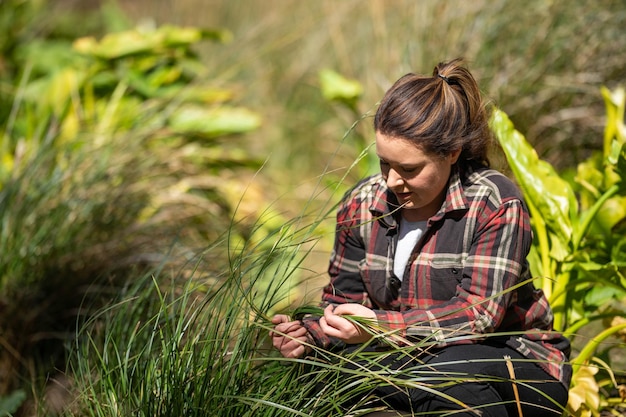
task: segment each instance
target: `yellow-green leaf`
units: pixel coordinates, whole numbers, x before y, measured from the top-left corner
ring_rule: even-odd
[[[167,48],[190,45],[199,41],[204,37],[208,36],[207,32],[196,28],[177,27],[169,25],[165,25],[154,30],[148,30],[136,29],[114,33],[106,34],[99,42],[92,37],[80,38],[74,42],[74,49],[82,53],[106,59],[113,59],[143,53],[158,53]]]
[[[261,123],[261,119],[258,114],[245,108],[235,107],[227,107],[207,108],[191,105],[181,106],[170,118],[170,127],[175,131],[181,133],[191,133],[202,134],[209,137],[216,137],[222,135],[247,132],[255,129],[259,127]]]
[[[496,108],[491,121],[492,128],[504,151],[509,164],[524,194],[540,212],[553,238],[559,242],[552,241],[553,256],[559,258],[567,253],[567,249],[570,245],[573,232],[573,225],[577,217],[577,200],[571,187],[564,179],[560,177],[549,163],[540,159],[535,151],[520,132],[516,130],[507,115]]]
[[[569,391],[568,409],[574,416],[585,416],[590,415],[590,410],[597,410],[600,402],[599,391],[599,387],[595,379],[595,375],[598,371],[598,367],[584,366],[579,369],[572,378],[572,387]]]
[[[351,102],[357,99],[363,94],[363,87],[358,81],[348,79],[334,71],[329,69],[324,69],[319,72],[319,78],[323,95],[325,99],[331,101],[335,100]]]

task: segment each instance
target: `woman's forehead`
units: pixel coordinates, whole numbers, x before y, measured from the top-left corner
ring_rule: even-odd
[[[377,133],[376,136],[376,151],[378,156],[391,162],[406,163],[417,163],[431,158],[422,149],[410,140],[401,138],[387,136]]]

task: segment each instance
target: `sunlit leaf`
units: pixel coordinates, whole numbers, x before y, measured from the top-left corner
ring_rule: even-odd
[[[575,181],[583,187],[581,188],[592,195],[593,201],[585,201],[583,207],[590,207],[596,199],[601,195],[604,181],[604,176],[601,165],[602,163],[601,158],[594,158],[592,157],[578,164],[576,172]]]
[[[84,37],[74,41],[74,49],[81,53],[105,59],[112,59],[144,53],[158,53],[167,48],[172,48],[180,46],[189,46],[203,39],[210,39],[222,41],[227,41],[231,36],[229,32],[216,30],[212,31],[189,27],[178,27],[170,25],[165,25],[153,30],[144,30],[136,29],[107,34],[99,41],[92,37]]]
[[[522,134],[516,130],[506,114],[496,108],[491,122],[492,128],[504,151],[510,166],[526,198],[531,200],[541,213],[545,222],[557,241],[552,242],[552,255],[560,259],[565,255],[570,244],[573,231],[572,220],[577,218],[577,202],[571,186],[557,174],[553,167],[547,162],[540,159],[533,148],[526,140]]]
[[[604,155],[608,158],[611,152],[612,143],[615,139],[622,145],[626,139],[626,128],[624,122],[624,117],[626,105],[626,90],[622,87],[616,89],[612,91],[603,86],[601,89],[601,93],[604,99],[607,117],[607,121],[605,125],[604,138]]]
[[[596,411],[600,403],[599,392],[599,387],[595,379],[595,375],[598,371],[598,367],[583,366],[573,375],[571,387],[569,391],[568,408],[575,416],[587,416],[591,415],[590,409]]]
[[[114,33],[107,34],[99,41],[92,37],[81,38],[75,41],[74,48],[81,53],[87,54],[106,59],[113,59],[141,53],[157,52],[165,47],[182,44],[189,44],[198,41],[201,37],[200,31],[196,29],[182,29],[175,30],[171,27],[164,27],[157,30],[151,31],[141,31],[137,29]]]
[[[178,27],[170,25],[163,25],[156,32],[163,37],[159,41],[165,46],[189,45],[197,42],[202,39],[203,34],[200,29],[192,27]]]
[[[161,67],[156,70],[147,76],[147,81],[153,86],[158,87],[176,82],[176,81],[180,80],[182,73],[182,69],[179,67]]]
[[[175,131],[181,133],[195,133],[205,135],[209,137],[216,137],[222,135],[248,132],[259,127],[261,123],[261,119],[258,114],[245,108],[235,107],[229,107],[207,108],[190,105],[186,105],[181,107],[174,112],[170,119],[170,127]]]
[[[600,227],[603,232],[607,234],[610,234],[613,227],[626,218],[626,196],[619,196],[608,199],[603,205],[595,216],[594,219],[595,224]]]
[[[74,48],[78,51],[82,53],[106,59],[112,59],[139,53],[149,51],[153,49],[155,45],[150,38],[147,38],[137,31],[128,31],[106,35],[99,43],[95,38],[91,37],[81,38],[75,41]]]
[[[626,295],[626,291],[617,288],[613,286],[603,285],[598,285],[591,287],[585,295],[585,304],[588,306],[595,306],[596,308],[606,304],[607,300],[615,299],[620,297]]]
[[[363,86],[357,81],[348,79],[344,77],[336,72],[329,69],[324,69],[319,72],[319,77],[322,93],[325,99],[331,101],[335,100],[342,101],[351,102],[359,98],[363,92]]]
[[[30,101],[36,104],[45,111],[50,111],[57,116],[59,116],[64,113],[71,98],[76,96],[86,76],[84,72],[71,68],[66,68],[50,75],[37,80],[28,84],[24,91],[24,96]]]

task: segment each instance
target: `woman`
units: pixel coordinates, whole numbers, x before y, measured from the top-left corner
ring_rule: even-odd
[[[488,116],[475,79],[459,60],[438,64],[430,78],[409,73],[398,80],[386,93],[375,115],[376,148],[382,172],[360,182],[343,200],[338,210],[335,244],[329,267],[330,282],[323,290],[323,303],[328,304],[321,319],[292,320],[285,315],[274,316],[273,345],[286,357],[302,357],[310,343],[325,349],[368,342],[373,336],[344,315],[368,318],[397,341],[430,340],[434,346],[414,359],[400,358],[385,365],[394,369],[427,364],[438,375],[465,375],[464,382],[441,387],[439,396],[417,387],[406,391],[382,385],[374,392],[394,409],[416,412],[463,409],[459,404],[480,409],[483,416],[555,416],[560,415],[567,400],[571,370],[567,363],[570,342],[552,329],[552,312],[542,292],[533,287],[526,259],[533,241],[528,212],[518,188],[502,174],[488,167],[487,153],[491,138]]]

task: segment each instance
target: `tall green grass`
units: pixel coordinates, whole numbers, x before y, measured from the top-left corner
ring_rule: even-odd
[[[479,415],[480,407],[471,407],[443,393],[444,387],[468,380],[466,375],[435,376],[428,366],[416,366],[409,370],[388,369],[380,362],[389,355],[405,355],[412,357],[436,345],[438,341],[426,339],[382,352],[364,348],[345,354],[313,349],[313,354],[301,359],[284,359],[272,348],[267,334],[272,328],[269,317],[283,302],[285,286],[293,285],[288,278],[301,275],[302,262],[309,252],[299,250],[316,236],[312,232],[322,216],[312,222],[299,223],[303,218],[286,224],[284,229],[264,238],[265,244],[243,248],[232,255],[230,268],[219,278],[220,285],[208,285],[203,261],[198,259],[192,276],[173,278],[162,269],[140,276],[118,295],[114,303],[96,315],[91,315],[81,324],[71,351],[69,371],[75,380],[74,398],[65,415],[105,417],[123,415],[150,416],[330,416],[361,415],[386,408],[371,397],[372,388],[381,384],[392,385],[402,389],[419,389],[442,396]],[[375,334],[374,342],[393,340],[393,336],[371,329]],[[227,242],[219,241],[208,252]],[[185,282],[183,286],[172,285],[173,282]]]

